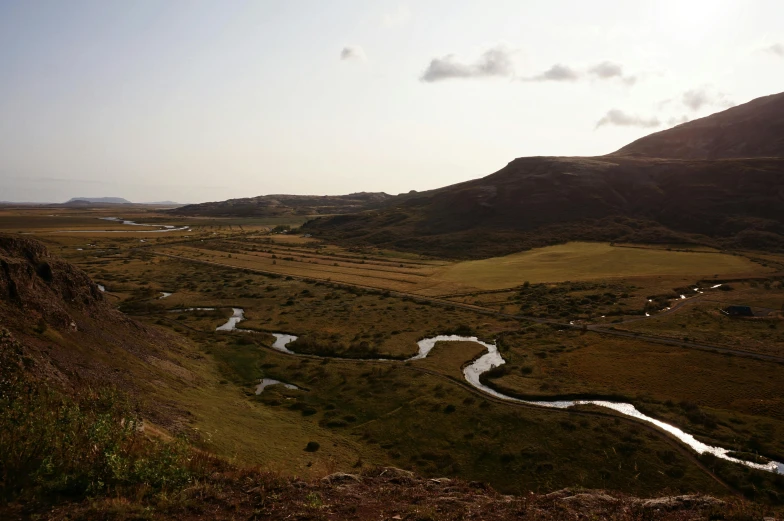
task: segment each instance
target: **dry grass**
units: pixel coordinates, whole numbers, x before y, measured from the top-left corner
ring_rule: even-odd
[[[679,312],[658,316],[617,326],[621,329],[681,339],[685,337],[704,343],[728,346],[736,349],[766,353],[780,356],[784,354],[784,279],[779,276],[766,280],[745,280],[729,281],[714,289],[709,289],[714,280],[691,286],[701,286],[703,294],[689,293],[690,298]],[[753,318],[730,318],[720,311],[731,305],[751,306],[758,316]]]
[[[700,278],[764,275],[774,271],[742,256],[703,252],[668,251],[663,249],[614,247],[599,243],[576,243],[533,250],[504,257],[454,263],[419,259],[384,257],[375,252],[354,252],[315,245],[309,248],[271,244],[256,246],[238,240],[155,249],[159,252],[230,266],[316,279],[333,281],[430,296],[447,295],[516,287],[524,283],[615,279],[624,278],[644,282],[655,279],[664,287],[666,278],[686,285]]]
[[[145,378],[142,362],[128,362],[149,402],[177,412],[166,428],[191,434],[198,445],[241,463],[260,463],[288,474],[315,476],[328,471],[376,463],[409,467],[431,476],[447,474],[490,481],[504,490],[552,489],[567,485],[606,486],[648,494],[670,488],[716,492],[718,486],[663,437],[624,422],[566,412],[530,410],[486,401],[448,378],[461,378],[461,365],[482,352],[476,344],[439,344],[428,359],[409,364],[303,360],[270,350],[269,334],[214,334],[213,329],[227,319],[231,307],[244,307],[248,320],[240,327],[302,335],[311,350],[331,349],[336,356],[361,353],[408,357],[416,351],[416,339],[467,325],[479,336],[491,338],[526,327],[515,321],[363,291],[350,291],[322,283],[286,279],[288,275],[435,294],[477,290],[473,280],[444,282],[443,274],[463,265],[376,250],[354,251],[308,243],[278,244],[264,236],[248,240],[247,224],[217,228],[205,224],[196,247],[162,241],[159,247],[138,249],[139,239],[114,237],[65,237],[52,233],[45,238],[107,287],[129,314],[176,335],[165,363],[148,364],[154,378]],[[778,450],[782,432],[777,415],[784,391],[777,382],[777,365],[589,335],[581,337],[537,327],[523,334],[515,344],[511,335],[502,336],[511,373],[497,382],[517,391],[545,395],[564,393],[615,393],[630,397],[681,426],[720,440],[757,435],[766,449]],[[644,305],[647,296],[695,282],[699,275],[656,271],[659,262],[679,252],[616,249],[643,256],[648,275],[608,283],[624,286],[572,290],[575,298],[611,289],[629,309]],[[582,269],[577,261],[610,248],[594,244],[561,265],[560,281],[584,269],[585,276],[601,276],[601,262]],[[664,403],[688,400],[719,420],[715,431],[691,422],[685,412]],[[517,312],[514,292],[461,297],[491,308]],[[261,376],[294,383],[308,392],[270,388],[257,398],[252,389]],[[741,257],[703,253],[699,255],[759,274],[768,270]],[[224,267],[193,263],[154,255],[152,249],[228,265]],[[167,310],[185,307],[217,307],[216,312],[175,314]],[[521,276],[514,268],[501,274],[510,285]],[[276,278],[248,272],[245,268],[278,271]],[[302,450],[309,441],[318,441],[322,448],[313,454]],[[81,239],[96,245],[80,252],[74,249]],[[682,264],[703,270],[705,259]],[[175,292],[169,299],[157,300],[160,291]],[[608,448],[622,447],[629,452],[611,452]],[[770,292],[760,302],[777,298]],[[437,372],[424,375],[419,368]]]
[[[763,507],[734,499],[719,501],[709,496],[665,497],[649,500],[602,490],[573,489],[548,494],[532,492],[515,496],[506,496],[486,486],[457,479],[428,479],[396,468],[380,467],[353,474],[332,475],[321,480],[302,481],[259,470],[228,470],[215,473],[176,494],[146,500],[130,497],[93,498],[90,502],[61,504],[52,509],[35,513],[37,519],[55,520],[78,519],[93,521],[108,519],[166,519],[182,521],[254,519],[318,521],[328,519],[355,520],[382,519],[403,519],[411,521],[454,521],[479,518],[489,521],[520,519],[547,521],[577,518],[600,519],[611,521],[694,521],[708,519],[739,521],[758,519],[771,512]],[[9,509],[7,518],[23,512]]]
[[[493,381],[502,388],[526,396],[548,397],[565,395],[612,396],[631,401],[645,410],[668,419],[688,432],[699,434],[724,446],[737,446],[741,450],[750,450],[749,440],[756,436],[756,449],[778,457],[784,454],[784,384],[780,377],[781,365],[773,363],[672,347],[653,345],[645,342],[601,336],[591,333],[584,335],[567,332],[553,333],[538,327],[527,332],[507,335],[503,337],[504,355],[509,361],[504,376]],[[679,408],[680,403],[693,404],[707,412],[708,416],[694,415],[692,410]]]
[[[465,284],[445,283],[434,276],[438,268],[434,267],[408,264],[400,261],[397,267],[384,263],[364,262],[360,255],[347,258],[319,257],[300,255],[294,252],[273,250],[273,253],[247,253],[237,252],[229,253],[189,247],[156,248],[159,253],[170,254],[196,260],[210,262],[237,268],[245,268],[324,281],[342,282],[361,286],[426,295],[448,293],[470,290],[471,286]]]
[[[681,252],[651,249],[615,247],[605,243],[588,243],[576,242],[562,245],[540,248],[507,256],[475,261],[460,262],[443,270],[438,276],[445,281],[468,283],[481,289],[500,289],[519,285],[526,281],[533,283],[571,281],[643,276],[670,275],[686,275],[701,277],[726,274],[759,273],[769,271],[743,257],[730,255],[695,252]]]

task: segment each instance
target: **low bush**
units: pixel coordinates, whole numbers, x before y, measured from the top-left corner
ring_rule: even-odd
[[[184,442],[166,443],[147,439],[142,433],[142,420],[127,397],[113,389],[82,388],[66,394],[30,376],[31,359],[26,357],[21,347],[4,332],[0,332],[0,475],[0,503],[22,499],[28,501],[51,501],[59,497],[78,498],[127,489],[143,490],[142,495],[180,488],[196,477],[205,473],[209,457],[195,457]]]

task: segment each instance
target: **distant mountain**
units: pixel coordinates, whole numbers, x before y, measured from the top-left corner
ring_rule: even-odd
[[[297,215],[341,214],[359,211],[370,208],[375,208],[394,197],[385,193],[375,193],[361,192],[352,194],[336,196],[289,195],[285,194],[266,195],[249,198],[232,199],[225,201],[187,205],[169,211],[173,214],[187,216],[258,217]]]
[[[655,133],[637,140],[619,150],[611,155],[622,156],[640,156],[679,159],[701,159],[708,160],[734,158],[773,157],[784,157],[784,92],[756,99],[750,102],[707,117],[683,124],[671,129]]]
[[[88,203],[109,204],[132,204],[131,202],[123,198],[113,197],[100,197],[96,198],[82,197],[75,197],[66,202],[65,204],[79,204],[84,202]]]
[[[179,203],[172,201],[160,201],[158,202],[148,202],[142,203],[140,204],[151,205],[172,206],[183,206]]]
[[[315,236],[350,245],[372,245],[456,257],[487,257],[570,240],[626,241],[656,243],[700,242],[713,245],[784,250],[784,127],[784,94],[770,96],[639,140],[615,153],[601,157],[533,157],[516,159],[499,171],[483,178],[425,192],[402,195],[386,201],[383,208],[354,214],[320,218],[306,223],[304,228]]]

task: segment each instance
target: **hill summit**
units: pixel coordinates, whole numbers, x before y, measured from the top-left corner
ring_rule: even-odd
[[[315,236],[352,245],[372,245],[453,257],[486,257],[573,240],[621,241],[653,243],[693,243],[721,247],[736,247],[784,250],[784,93],[770,96],[640,139],[612,154],[599,157],[519,157],[499,171],[482,178],[434,190],[399,196],[386,202],[383,209],[317,219],[305,224],[305,229]]]
[[[364,209],[379,207],[382,203],[394,197],[384,193],[360,192],[346,195],[326,196],[277,194],[227,200],[220,202],[213,202],[188,205],[169,211],[173,214],[189,216],[260,217],[296,215],[340,214],[360,211]]]
[[[610,155],[619,156],[640,156],[677,159],[691,159],[708,160],[737,158],[784,157],[784,93],[758,98],[748,103],[641,138]]]
[[[133,204],[126,199],[117,197],[75,197],[64,203],[67,204],[89,203],[98,204]]]

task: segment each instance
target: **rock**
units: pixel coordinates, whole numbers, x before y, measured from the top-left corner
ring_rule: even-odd
[[[322,478],[322,482],[327,482],[333,484],[337,483],[354,482],[361,482],[361,479],[358,475],[338,472],[329,475]]]
[[[410,471],[405,470],[395,467],[382,467],[381,470],[380,476],[388,476],[386,477],[394,476],[403,477],[414,478],[414,473]]]
[[[668,510],[701,508],[724,505],[723,501],[709,496],[689,495],[684,495],[680,496],[669,496],[645,500],[638,500],[638,505],[645,509]]]
[[[453,479],[442,477],[440,478],[434,478],[429,480],[430,482],[438,484],[447,484],[453,481],[451,480]]]
[[[550,500],[557,500],[562,499],[566,497],[574,495],[574,493],[571,489],[567,488],[561,490],[555,491],[544,495],[543,498]],[[533,494],[533,492],[530,493]]]
[[[595,512],[603,509],[610,505],[618,503],[618,499],[601,492],[594,492],[592,493],[580,493],[557,499],[558,502],[569,506],[569,507],[581,512]]]

